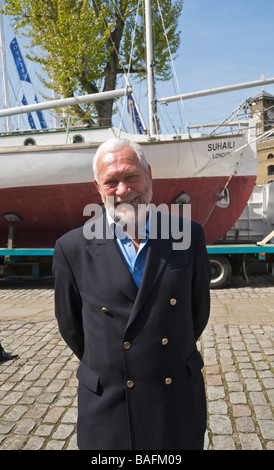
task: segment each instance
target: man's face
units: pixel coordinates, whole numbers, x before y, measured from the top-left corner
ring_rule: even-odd
[[[138,208],[139,204],[146,205],[150,203],[152,194],[152,179],[150,165],[147,171],[139,160],[133,149],[128,148],[124,148],[116,152],[107,153],[99,158],[97,164],[97,177],[98,181],[94,180],[95,185],[100,193],[106,208],[116,222],[122,219],[129,223],[133,222],[132,218],[134,215],[136,223],[138,214]],[[131,206],[131,211],[127,211],[125,206],[121,204],[126,204]],[[108,202],[108,198],[113,198],[114,206]]]

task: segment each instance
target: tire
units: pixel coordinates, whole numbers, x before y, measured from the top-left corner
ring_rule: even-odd
[[[227,257],[226,257],[222,255],[215,255],[210,257],[211,273],[211,277],[210,288],[215,289],[224,287],[229,281],[231,277],[232,270],[231,265]]]

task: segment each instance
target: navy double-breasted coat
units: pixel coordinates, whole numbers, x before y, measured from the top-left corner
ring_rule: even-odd
[[[80,361],[77,376],[79,381],[77,434],[79,448],[85,450],[182,450],[191,448],[194,443],[203,436],[206,428],[206,401],[202,372],[203,360],[197,348],[196,342],[207,324],[209,313],[209,292],[210,272],[203,231],[199,224],[192,223],[190,247],[186,250],[174,250],[171,239],[149,239],[148,244],[147,260],[141,286],[137,289],[115,242],[112,238],[95,238],[88,240],[83,236],[83,227],[73,230],[57,240],[54,256],[53,271],[55,278],[55,311],[61,335]]]

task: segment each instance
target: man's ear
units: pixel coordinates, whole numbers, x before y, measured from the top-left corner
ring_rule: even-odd
[[[101,195],[100,187],[99,184],[96,179],[94,179],[94,183],[97,190]]]
[[[150,164],[148,164],[148,168],[147,172],[150,180],[152,181],[152,172]]]

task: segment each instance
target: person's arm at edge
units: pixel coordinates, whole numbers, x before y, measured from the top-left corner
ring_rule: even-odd
[[[208,254],[206,248],[205,235],[201,226],[196,223],[197,231],[194,256],[194,265],[192,285],[192,308],[193,320],[194,334],[196,341],[199,339],[207,324],[210,312],[210,289],[211,271]]]
[[[78,358],[81,360],[84,349],[84,336],[82,324],[82,302],[80,294],[78,290],[72,270],[64,254],[59,241],[57,241],[55,247],[53,259],[53,274],[55,278],[55,314],[58,324],[60,333],[64,340]]]

